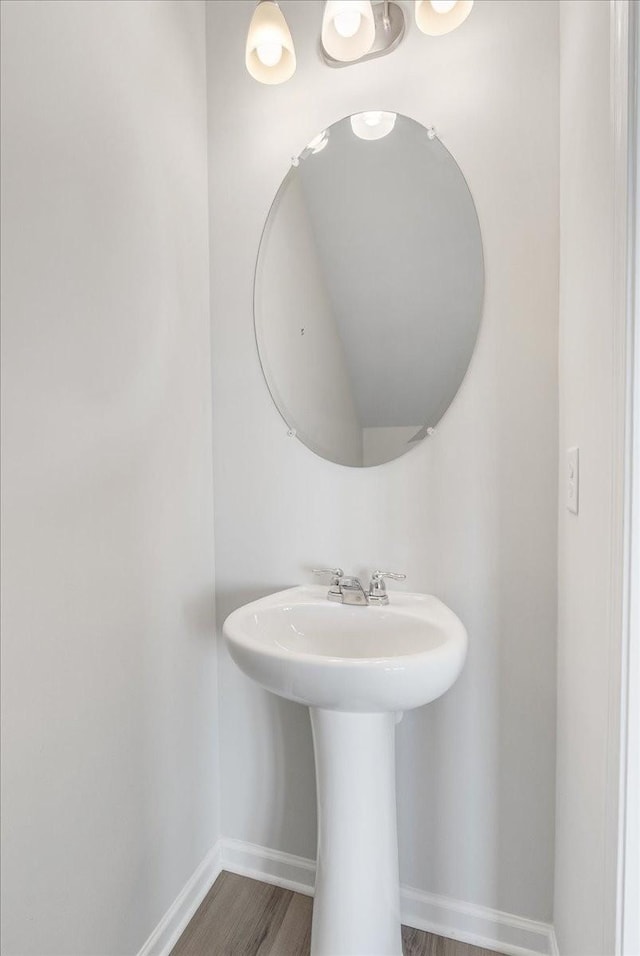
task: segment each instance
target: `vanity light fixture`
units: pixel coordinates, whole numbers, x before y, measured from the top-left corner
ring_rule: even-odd
[[[245,60],[247,69],[251,76],[258,81],[265,84],[279,84],[289,79],[295,71],[296,60],[292,37],[284,16],[275,0],[260,0],[254,12],[247,36]]]
[[[368,0],[365,4],[359,0],[327,0],[323,18],[320,51],[325,63],[333,67],[344,67],[356,62],[361,62],[384,55],[395,49],[402,39],[405,29],[404,12],[398,4],[387,0],[373,3]]]
[[[415,0],[415,14],[416,24],[423,33],[432,36],[440,36],[450,32],[462,24],[469,15],[473,6],[473,0]]]
[[[370,111],[352,115],[350,121],[353,133],[359,138],[365,140],[376,140],[381,139],[391,133],[395,125],[397,114],[393,112],[377,111]]]
[[[351,62],[359,59],[369,53],[375,39],[376,31],[372,3],[368,0],[326,0],[322,24],[321,39],[324,52],[334,59],[343,62]]]
[[[405,17],[401,5],[390,0],[326,0],[321,29],[320,53],[325,63],[332,67],[342,67],[391,53],[402,40],[405,30]],[[276,0],[258,0],[248,31],[245,59],[247,70],[254,79],[264,84],[279,84],[289,79],[296,70],[296,57],[290,30]],[[420,31],[431,36],[439,36],[450,32],[465,21],[472,9],[474,0],[415,0],[415,19]]]

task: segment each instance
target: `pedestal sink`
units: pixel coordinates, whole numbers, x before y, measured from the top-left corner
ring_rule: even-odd
[[[312,956],[402,956],[395,795],[395,726],[404,710],[422,706],[442,695],[457,679],[466,657],[467,631],[454,613],[434,596],[394,592],[389,606],[349,606],[328,601],[326,587],[302,586],[276,593],[236,610],[225,620],[224,631],[232,658],[244,673],[271,692],[310,707],[315,754],[318,804],[318,852],[311,949]]]

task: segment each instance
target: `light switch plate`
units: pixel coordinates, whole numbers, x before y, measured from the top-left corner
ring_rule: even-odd
[[[567,449],[566,495],[566,505],[568,510],[572,513],[577,515],[579,510],[579,449],[576,447]]]

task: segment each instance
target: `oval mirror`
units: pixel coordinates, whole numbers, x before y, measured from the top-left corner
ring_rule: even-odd
[[[369,466],[392,460],[410,450],[440,421],[462,383],[475,346],[482,309],[484,276],[481,234],[471,193],[455,160],[431,130],[400,114],[370,111],[345,118],[317,135],[293,163],[272,204],[260,243],[254,289],[256,339],[263,371],[274,402],[291,430],[313,451],[329,460],[348,466]]]

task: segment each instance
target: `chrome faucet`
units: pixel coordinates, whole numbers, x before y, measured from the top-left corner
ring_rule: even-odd
[[[352,576],[346,576],[341,579],[340,586],[343,604],[352,605],[367,605],[368,601],[368,597],[359,578]]]
[[[376,571],[372,575],[368,591],[365,590],[359,578],[352,576],[345,576],[341,568],[314,569],[313,574],[328,574],[332,577],[327,595],[328,600],[343,604],[363,606],[370,605],[384,606],[389,604],[389,597],[386,589],[385,578],[401,581],[406,580],[406,575],[401,573]]]

